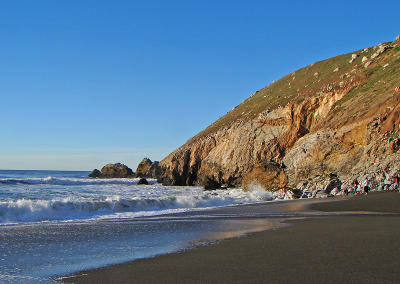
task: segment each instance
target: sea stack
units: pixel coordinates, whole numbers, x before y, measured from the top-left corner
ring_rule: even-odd
[[[100,172],[98,169],[94,169],[89,176],[89,177],[94,178],[131,178],[135,177],[133,172],[132,169],[125,165],[120,163],[116,163],[114,164],[108,164],[103,167]]]
[[[144,158],[139,164],[136,171],[136,177],[141,178],[150,178],[159,179],[162,173],[162,169],[160,166],[158,161],[156,161],[152,162],[149,158]]]

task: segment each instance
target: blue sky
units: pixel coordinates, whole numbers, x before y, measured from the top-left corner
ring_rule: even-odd
[[[109,162],[122,162],[135,169],[140,159],[146,156],[158,161],[235,106],[252,93],[285,75],[313,62],[394,39],[400,32],[398,19],[399,1],[257,1],[39,1],[0,1],[0,100],[1,110],[0,169],[53,169],[88,170],[99,167]]]

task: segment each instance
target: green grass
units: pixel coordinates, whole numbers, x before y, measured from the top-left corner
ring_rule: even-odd
[[[400,86],[400,60],[398,57],[400,54],[400,48],[394,48],[388,50],[383,54],[367,69],[363,71],[367,78],[367,79],[363,84],[352,90],[345,96],[342,99],[335,103],[331,116],[332,117],[340,113],[344,116],[360,117],[366,113],[372,108],[381,106],[389,99],[393,97],[396,86]],[[390,65],[385,68],[383,66],[387,63]],[[346,110],[345,114],[342,112]]]

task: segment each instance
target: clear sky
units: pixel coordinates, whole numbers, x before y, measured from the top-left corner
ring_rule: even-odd
[[[287,74],[313,62],[394,39],[400,32],[399,15],[400,1],[205,1],[151,1],[87,1],[83,0],[53,1],[0,1],[0,169],[53,169],[90,170],[111,162],[122,162],[135,169],[140,159],[146,156],[158,161],[259,89]]]

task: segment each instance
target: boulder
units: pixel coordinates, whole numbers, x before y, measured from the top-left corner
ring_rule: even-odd
[[[131,169],[125,165],[120,163],[116,163],[114,164],[108,164],[102,168],[101,172],[102,172],[103,177],[110,178],[129,178],[134,177],[134,173],[133,173],[132,169]]]
[[[303,197],[303,191],[299,189],[288,189],[287,191],[286,189],[285,195],[285,199],[297,199]]]
[[[138,182],[138,185],[148,185],[149,184],[147,180],[145,178],[141,178]]]
[[[340,189],[339,190],[336,186],[330,193],[330,195],[336,196],[337,195],[341,192]]]
[[[313,197],[318,198],[327,198],[329,196],[326,192],[321,190],[321,191],[316,192],[315,196]]]
[[[381,44],[377,46],[377,51],[373,54],[371,55],[371,59],[374,59],[381,55],[383,52],[389,48],[391,47],[384,45]]]
[[[352,59],[348,62],[351,63],[359,56],[356,54],[352,54],[351,58]]]
[[[286,191],[284,195],[284,198],[282,198],[286,200],[290,199],[288,200],[292,199],[296,199],[295,198],[292,192],[290,191]]]
[[[92,178],[99,178],[103,176],[103,174],[98,169],[94,169],[88,176]]]
[[[399,42],[400,42],[400,35],[396,36],[396,41]]]
[[[338,178],[336,174],[332,173],[331,173],[329,177],[330,179],[328,183],[325,188],[325,192],[328,194],[330,194],[332,190],[336,188],[340,190],[342,183],[339,178]]]
[[[307,180],[305,181],[301,181],[303,182],[298,183],[296,188],[304,190],[305,189],[306,189],[309,183]]]

